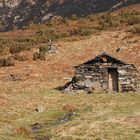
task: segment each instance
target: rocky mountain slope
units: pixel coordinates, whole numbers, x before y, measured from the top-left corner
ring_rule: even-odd
[[[139,0],[105,0],[107,1],[101,0],[0,0],[0,30],[3,31],[13,29],[11,28],[16,27],[20,28],[30,23],[31,22],[36,23],[40,23],[45,22],[52,17],[56,15],[59,16],[65,17],[69,17],[74,14],[78,16],[84,16],[90,14],[102,12],[110,10],[115,10],[121,7],[131,5],[140,2]]]

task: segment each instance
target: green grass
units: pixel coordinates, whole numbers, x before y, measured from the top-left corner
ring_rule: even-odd
[[[136,94],[100,94],[93,94],[89,95],[85,94],[63,94],[59,92],[54,90],[40,89],[36,89],[31,92],[29,91],[18,89],[18,87],[15,87],[9,91],[5,92],[8,102],[7,106],[2,105],[0,111],[0,138],[10,140],[33,140],[38,137],[42,137],[47,136],[51,139],[60,140],[96,140],[104,139],[111,140],[125,140],[123,139],[132,140],[138,140],[140,135],[140,120],[139,122],[140,115],[140,111],[139,107],[140,103],[140,94],[136,93]],[[72,117],[72,120],[63,124],[51,125],[52,124],[64,116],[69,110],[62,110],[63,106],[68,104],[75,108],[75,112],[79,115]],[[44,125],[37,134],[32,132],[30,126],[30,125],[37,123]],[[41,113],[36,112],[35,109],[39,105],[45,106],[45,110]],[[20,131],[16,131],[20,129]]]

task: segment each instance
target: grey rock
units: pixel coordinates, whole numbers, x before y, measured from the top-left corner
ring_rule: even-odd
[[[35,110],[40,113],[44,111],[45,109],[45,107],[41,105],[38,105],[38,106]]]

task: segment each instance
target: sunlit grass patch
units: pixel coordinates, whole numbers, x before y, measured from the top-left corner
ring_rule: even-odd
[[[12,96],[7,96],[9,103],[6,107],[2,106],[0,113],[1,125],[0,134],[1,138],[6,139],[12,140],[21,139],[26,140],[34,139],[39,136],[40,137],[48,137],[51,139],[73,139],[111,139],[116,138],[116,140],[121,140],[126,139],[131,140],[132,138],[137,140],[139,137],[140,123],[138,119],[140,116],[140,112],[139,108],[140,102],[140,94],[136,93],[134,94],[128,93],[130,94],[89,94],[65,94],[60,92],[56,90],[40,89],[33,92],[26,91],[23,89],[18,90],[16,87],[11,90]],[[73,115],[71,119],[63,122],[67,113],[71,113],[73,112],[77,115]],[[35,126],[38,125],[42,126],[37,133],[34,133],[31,126]],[[44,110],[41,112],[37,112],[36,108],[40,105],[44,107]],[[16,90],[15,96],[12,92]]]

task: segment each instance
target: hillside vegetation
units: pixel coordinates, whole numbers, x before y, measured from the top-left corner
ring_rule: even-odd
[[[1,95],[0,124],[0,139],[3,140],[67,140],[100,140],[104,139],[111,140],[115,138],[117,140],[125,140],[123,139],[132,140],[139,140],[140,130],[140,112],[139,108],[140,102],[140,94],[119,94],[115,95],[111,94],[93,94],[89,95],[85,94],[63,94],[56,91],[48,90],[43,88],[39,89],[39,87],[26,90],[19,87],[20,86],[10,85],[5,91],[5,95],[3,94]],[[37,112],[36,109],[39,106],[43,106],[44,109],[43,112]],[[65,117],[69,113],[69,118]],[[70,116],[73,112],[74,115]]]
[[[132,93],[104,94],[99,91],[92,94],[79,93],[72,93],[68,94],[60,92],[58,89],[66,84],[71,79],[74,74],[74,66],[78,65],[88,60],[93,58],[102,52],[106,52],[122,60],[135,65],[140,73],[140,16],[139,5],[135,5],[132,7],[127,7],[114,12],[107,12],[94,15],[90,14],[84,17],[79,17],[75,14],[70,16],[69,18],[55,17],[47,23],[38,25],[33,23],[23,26],[23,30],[18,30],[15,26],[12,31],[0,33],[0,140],[115,140],[139,140],[140,134],[140,93]],[[54,53],[48,53],[47,51],[49,47],[49,40],[53,40],[53,48],[57,47]]]
[[[103,13],[95,15],[89,15],[85,17],[79,18],[75,15],[71,16],[71,18],[60,18],[56,17],[46,24],[31,24],[22,30],[13,29],[13,31],[4,33],[0,33],[0,63],[1,79],[25,79],[34,79],[43,80],[49,82],[49,86],[55,88],[68,81],[68,80],[73,74],[73,67],[87,60],[92,58],[100,53],[104,51],[109,53],[129,63],[134,63],[139,71],[140,69],[140,65],[139,63],[140,57],[138,53],[140,48],[140,40],[139,36],[140,32],[140,16],[139,5],[135,5],[134,7],[130,7],[117,11],[110,13]],[[46,49],[48,49],[48,40],[52,40],[57,49],[57,53],[51,54],[46,53]],[[4,68],[8,66],[13,66],[15,67]],[[42,60],[44,61],[38,61],[38,58]],[[41,64],[41,68],[37,66]],[[61,82],[57,79],[61,79]],[[57,86],[57,80],[59,81]],[[64,77],[65,81],[64,79],[60,77]],[[33,60],[37,60],[36,62]]]
[[[79,18],[75,15],[72,15],[70,19],[67,18],[57,17],[53,19],[46,24],[44,25],[45,24],[36,25],[32,23],[27,26],[25,26],[23,31],[16,31],[16,27],[11,35],[10,33],[4,34],[2,33],[0,37],[0,51],[1,53],[6,51],[13,53],[18,53],[25,50],[29,50],[34,47],[43,43],[45,43],[49,40],[55,41],[62,40],[73,37],[82,37],[89,36],[98,32],[100,32],[103,30],[113,29],[121,27],[121,29],[126,26],[131,27],[129,31],[133,34],[140,34],[140,11],[132,11],[113,13],[106,13],[94,15],[89,15],[83,18]]]

